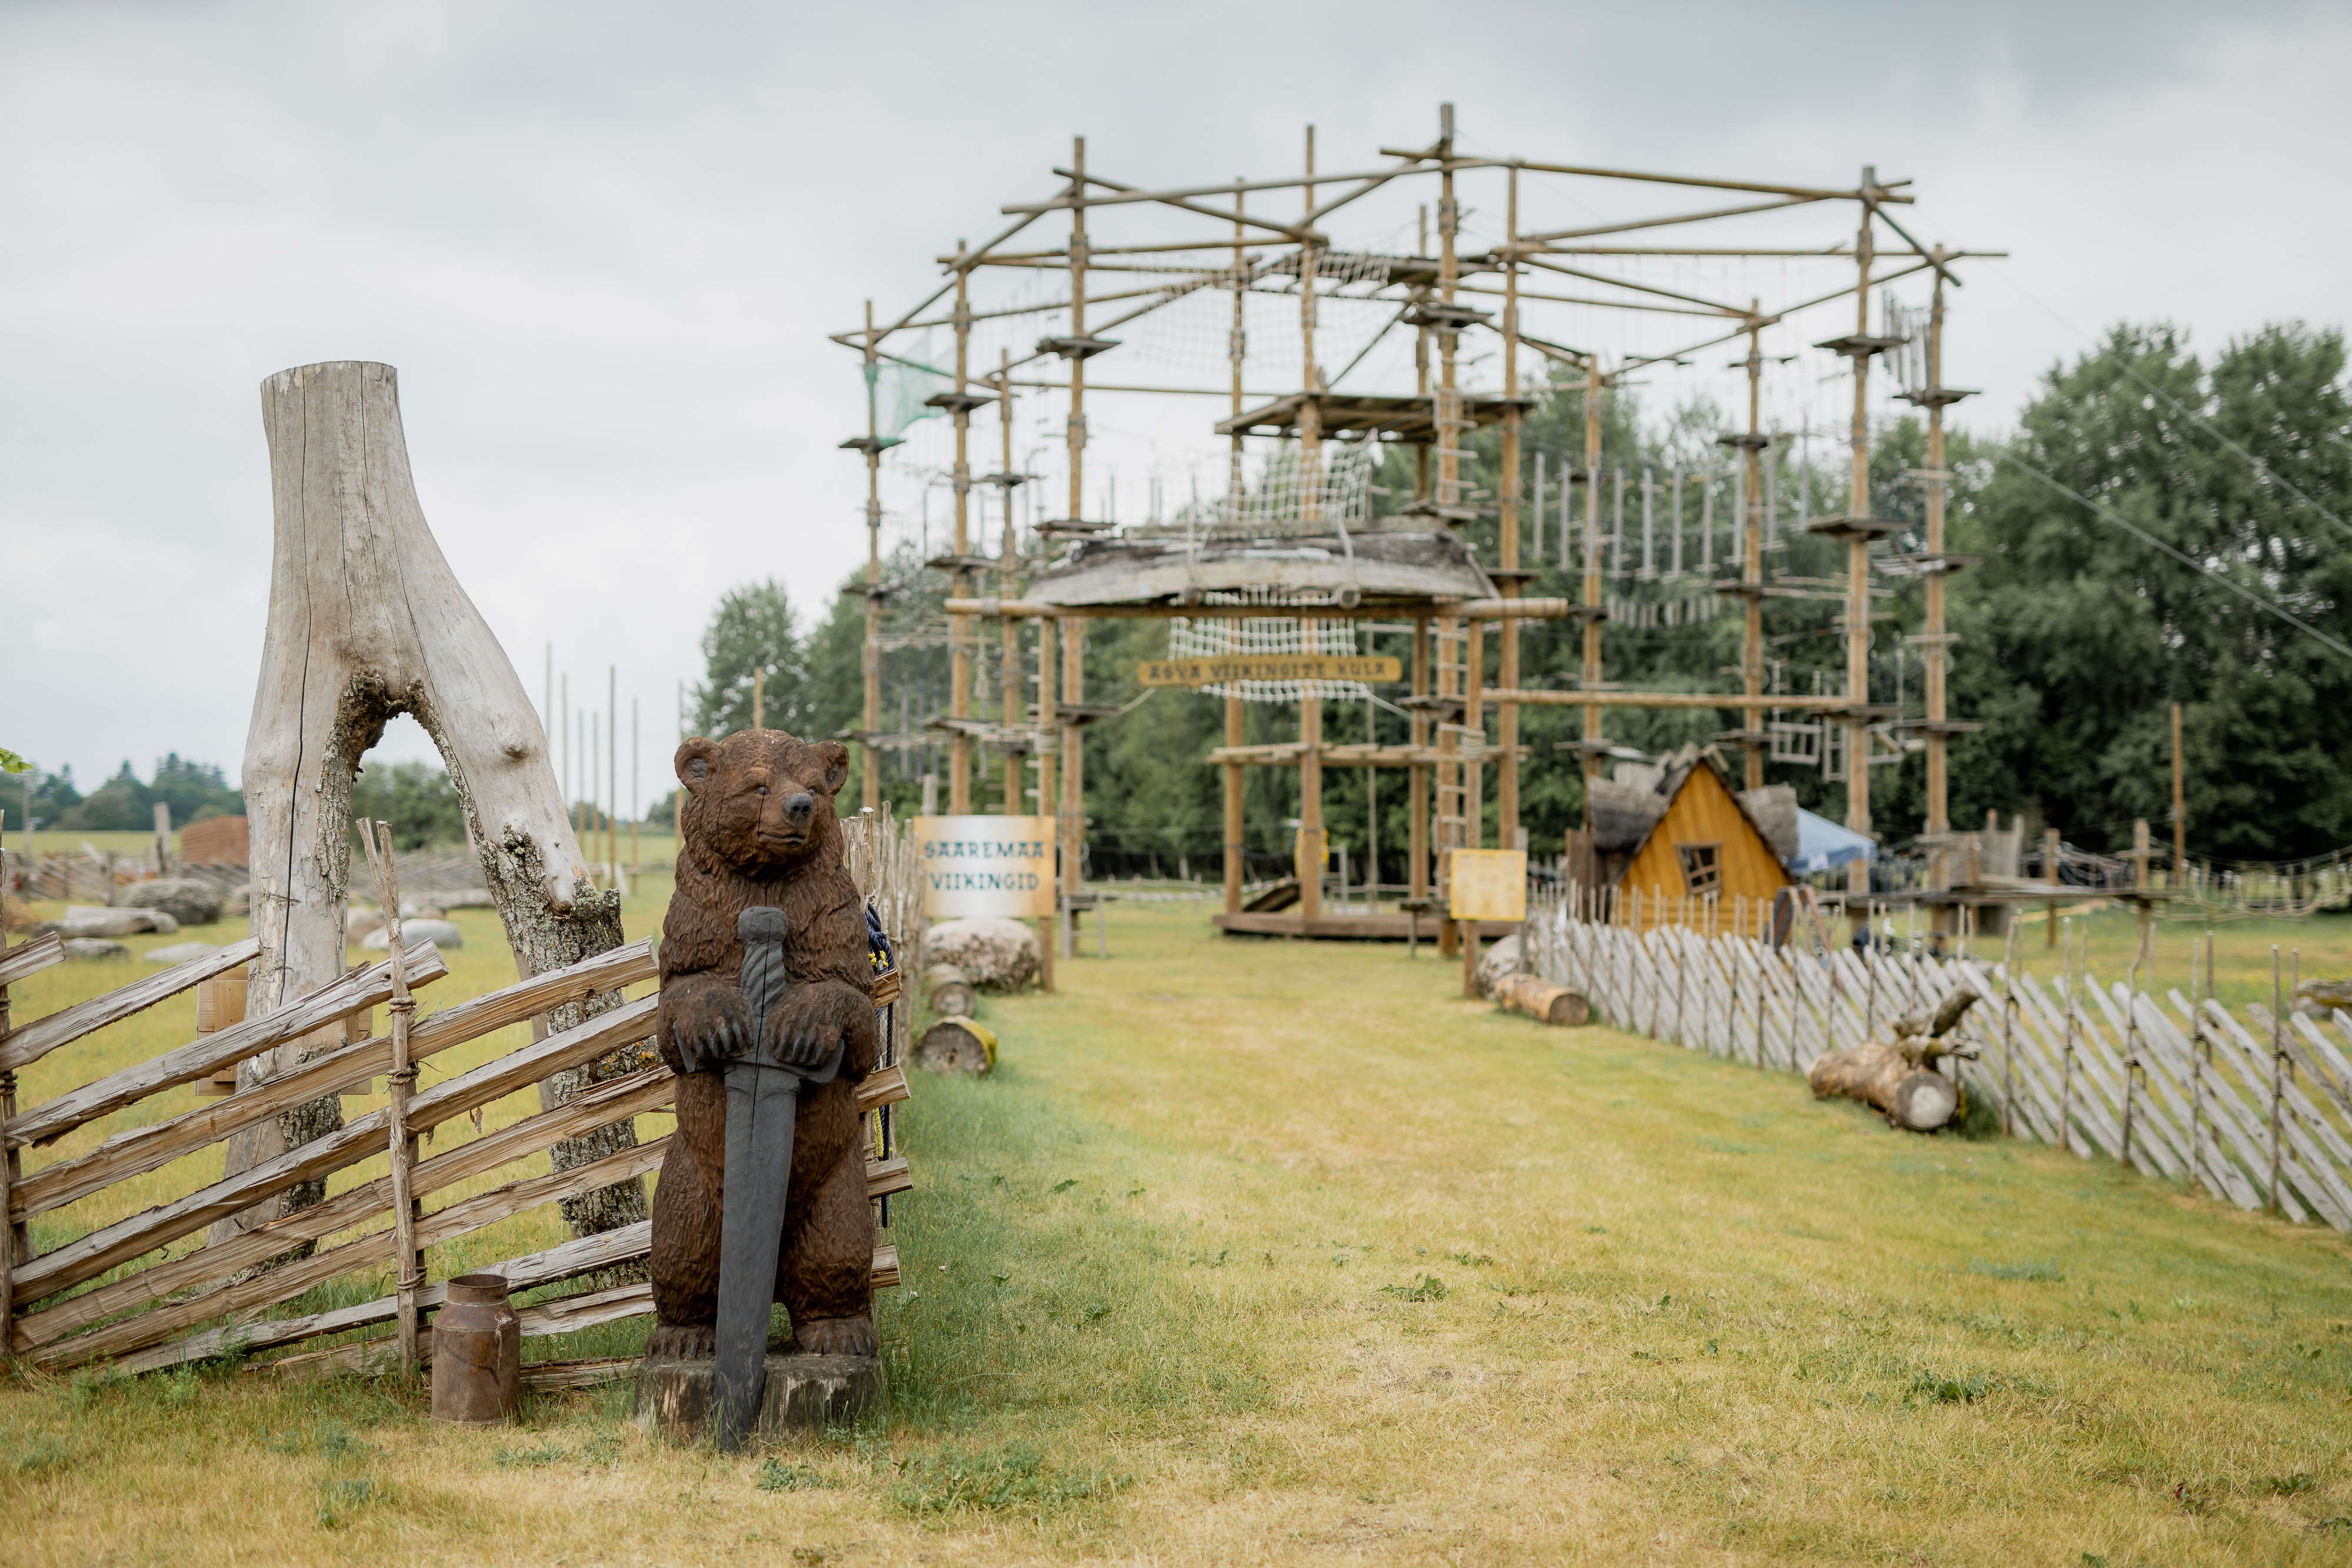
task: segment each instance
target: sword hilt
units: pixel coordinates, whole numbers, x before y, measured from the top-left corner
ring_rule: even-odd
[[[787,917],[782,908],[754,905],[741,911],[737,921],[738,936],[744,949],[739,987],[752,1009],[756,1040],[770,1009],[782,1001],[788,983],[782,946],[788,930]]]

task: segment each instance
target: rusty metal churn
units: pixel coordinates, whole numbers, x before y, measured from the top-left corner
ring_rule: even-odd
[[[495,1425],[520,1414],[520,1318],[509,1303],[506,1278],[496,1273],[475,1273],[451,1278],[446,1283],[446,1301],[435,1317],[432,1329],[431,1414],[435,1420],[477,1425]]]

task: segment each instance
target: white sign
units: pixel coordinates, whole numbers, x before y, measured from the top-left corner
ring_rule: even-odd
[[[1051,916],[1055,910],[1055,818],[992,815],[957,816],[919,816],[914,819],[926,915],[934,919],[975,916]]]

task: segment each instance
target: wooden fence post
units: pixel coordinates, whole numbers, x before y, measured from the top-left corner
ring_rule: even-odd
[[[397,1331],[404,1375],[415,1376],[420,1359],[417,1294],[424,1282],[423,1260],[415,1243],[416,1204],[410,1190],[417,1144],[408,1132],[407,1103],[416,1072],[408,1049],[415,1004],[406,981],[396,863],[388,821],[359,823],[383,909],[390,946],[392,1060],[388,1074],[388,1158],[394,1234]]]
[[[2280,951],[2276,944],[2273,945],[2272,1061],[2271,1066],[2268,1165],[2269,1168],[2270,1208],[2274,1215],[2283,1212],[2279,1194],[2281,1166],[2281,1134],[2283,1080],[2282,1064],[2284,1057],[2280,1016]]]
[[[2015,1012],[2014,971],[2017,923],[2013,907],[2006,923],[2008,928],[2002,969],[2003,984],[2002,1005],[2002,1129],[2004,1135],[2015,1136],[2012,1108],[2014,1100],[2014,1030]]]

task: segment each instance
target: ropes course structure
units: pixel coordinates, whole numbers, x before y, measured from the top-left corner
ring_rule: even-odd
[[[1360,680],[1220,678],[1198,688],[1223,702],[1226,929],[1241,915],[1242,768],[1299,768],[1299,843],[1319,844],[1324,766],[1405,771],[1410,898],[1428,900],[1454,849],[1520,845],[1521,710],[1541,705],[1581,709],[1571,753],[1589,785],[1622,746],[1606,734],[1610,707],[1716,707],[1738,721],[1714,738],[1743,757],[1748,789],[1761,788],[1779,730],[1811,728],[1811,765],[1843,772],[1848,827],[1870,831],[1870,765],[1927,753],[1927,839],[1947,835],[1945,744],[1975,727],[1945,713],[1943,578],[1965,563],[1943,551],[1943,410],[1970,393],[1941,384],[1946,291],[1960,261],[2006,255],[1922,246],[1905,225],[1908,180],[1803,184],[1606,169],[1474,152],[1445,104],[1433,141],[1318,172],[1311,126],[1298,173],[1146,190],[1090,167],[1083,137],[1040,195],[1003,205],[1001,231],[938,256],[944,281],[911,307],[832,337],[861,358],[866,429],[841,444],[866,464],[866,805],[877,808],[885,752],[945,752],[946,810],[1056,816],[1064,898],[1079,894],[1085,835],[1083,728],[1118,711],[1087,699],[1087,622],[1138,615],[1168,621],[1170,657],[1390,655],[1410,670],[1410,695],[1391,704]],[[1746,428],[1704,433],[1673,464],[1603,448],[1604,409],[1654,375],[1698,371],[1728,349]],[[1727,613],[1743,618],[1738,691],[1630,691],[1605,679],[1603,631],[1695,627]],[[1871,496],[1873,361],[1892,353],[1897,373],[1876,382],[1927,416],[1924,527],[1882,517]],[[1784,597],[1840,603],[1846,653],[1843,690],[1768,690],[1765,601]],[[1875,700],[1871,622],[1877,571],[1925,586],[1927,626],[1910,662],[1926,677],[1924,718]],[[952,507],[942,552],[923,561],[946,589],[916,616],[906,558],[886,581],[885,522],[907,526],[906,481],[943,475]],[[946,639],[944,712],[887,714],[886,654]],[[1825,503],[1811,465],[1815,387],[1851,382],[1846,494]],[[1580,674],[1559,690],[1521,685],[1520,633],[1547,620],[1581,628]],[[1541,390],[1582,400],[1582,446],[1527,450]],[[1300,856],[1298,935],[1389,935],[1374,897],[1349,932],[1323,928],[1321,875]],[[1244,704],[1295,705],[1297,742],[1244,746]],[[1325,703],[1364,703],[1367,745],[1326,743]],[[1575,597],[1532,598],[1524,588],[1551,560],[1581,580]],[[1472,483],[1476,431],[1500,436],[1494,486]],[[1409,496],[1377,482],[1398,455],[1411,456]],[[1463,535],[1493,521],[1492,556],[1480,559]],[[1876,673],[1901,680],[1902,648],[1880,651]],[[1928,288],[1924,305],[1888,291],[1904,279]],[[1795,576],[1801,549],[1824,570]]]

